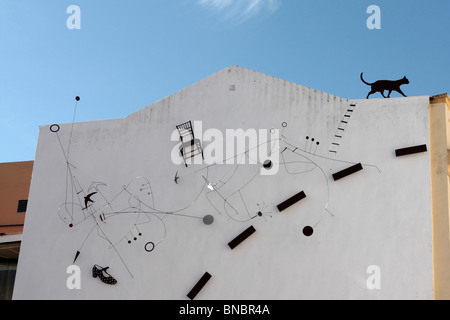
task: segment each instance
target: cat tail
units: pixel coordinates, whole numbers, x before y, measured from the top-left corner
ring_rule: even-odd
[[[361,73],[360,77],[363,83],[365,83],[365,84],[370,86],[371,85],[374,83],[369,83],[364,80],[363,77],[363,73]]]

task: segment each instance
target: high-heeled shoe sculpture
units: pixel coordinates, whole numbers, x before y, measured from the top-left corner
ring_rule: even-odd
[[[108,267],[104,268],[100,266],[96,265],[95,264],[92,270],[93,276],[95,278],[98,276],[102,282],[103,282],[107,284],[113,285],[117,283],[117,280],[115,279],[108,273],[105,271],[110,268]]]

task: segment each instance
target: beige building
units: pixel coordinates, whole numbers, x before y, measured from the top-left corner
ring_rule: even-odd
[[[0,163],[0,202],[2,205],[0,211],[0,300],[6,300],[12,297],[14,283],[24,223],[33,166],[33,161],[25,161],[27,162]]]
[[[450,299],[450,235],[449,231],[450,225],[450,212],[449,208],[450,190],[449,186],[450,166],[450,95],[446,94],[430,97],[430,129],[431,159],[432,203],[433,225],[433,263],[434,289],[435,299]]]

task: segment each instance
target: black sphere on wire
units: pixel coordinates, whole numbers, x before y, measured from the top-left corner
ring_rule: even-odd
[[[75,99],[76,101],[80,101],[80,97],[78,96],[76,96]]]

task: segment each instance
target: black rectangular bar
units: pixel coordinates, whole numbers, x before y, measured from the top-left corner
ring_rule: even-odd
[[[336,181],[348,176],[357,172],[361,170],[363,170],[362,164],[360,163],[341,171],[334,174],[333,175],[334,180]]]
[[[240,244],[249,237],[256,231],[254,227],[252,226],[251,226],[243,232],[238,236],[230,242],[228,244],[231,249],[233,249],[237,247]]]
[[[188,294],[187,297],[193,300],[203,288],[210,279],[212,277],[207,271],[198,282]]]
[[[285,201],[278,205],[277,207],[280,212],[284,211],[286,209],[294,204],[298,202],[306,197],[306,195],[303,190],[301,192],[297,194]]]
[[[414,154],[418,153],[427,152],[427,145],[417,145],[419,146],[414,146],[406,148],[396,150],[396,155],[397,157]]]

